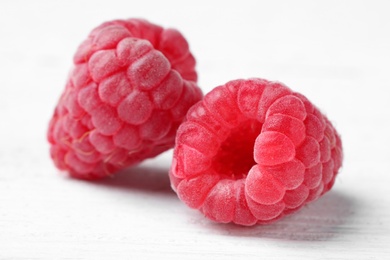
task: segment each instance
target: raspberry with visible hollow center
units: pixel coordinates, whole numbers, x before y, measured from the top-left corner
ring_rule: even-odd
[[[178,129],[173,161],[170,173],[171,182],[180,199],[192,208],[198,209],[207,217],[215,221],[225,223],[232,222],[243,225],[249,225],[269,223],[298,210],[307,203],[315,200],[331,189],[342,162],[342,144],[339,136],[329,120],[304,96],[294,92],[282,84],[261,79],[234,80],[216,88],[206,95],[203,100],[194,105],[187,113],[187,119]]]
[[[50,152],[57,168],[68,171],[72,177],[88,179],[100,178],[111,174],[118,170],[155,156],[173,147],[176,131],[189,108],[203,97],[201,91],[196,85],[197,75],[195,68],[195,60],[189,49],[188,43],[177,30],[164,28],[141,19],[130,19],[128,20],[117,20],[104,23],[93,30],[88,37],[79,47],[74,57],[74,67],[67,81],[65,89],[57,105],[49,126],[48,139],[51,145]]]

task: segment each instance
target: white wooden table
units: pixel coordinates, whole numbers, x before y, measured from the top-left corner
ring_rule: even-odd
[[[12,1],[2,0],[0,7],[0,259],[390,259],[390,49],[390,3],[386,1],[257,1],[224,1],[205,4],[200,1],[67,1]],[[345,157],[344,166],[332,191],[297,214],[269,226],[244,227],[216,224],[209,221],[196,211],[188,209],[171,190],[167,173],[170,163],[171,152],[120,173],[113,178],[96,182],[83,182],[64,177],[53,165],[48,154],[48,145],[45,137],[48,121],[65,82],[73,53],[78,45],[92,28],[106,20],[129,17],[142,17],[156,23],[177,28],[185,34],[197,59],[201,85],[204,91],[235,78],[262,77],[283,82],[295,90],[304,94],[322,109],[335,124],[343,138]]]

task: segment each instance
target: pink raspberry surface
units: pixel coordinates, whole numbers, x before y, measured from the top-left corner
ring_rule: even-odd
[[[136,19],[108,21],[94,29],[83,43],[79,47],[74,57],[74,67],[67,81],[65,89],[59,101],[49,125],[48,138],[51,145],[50,153],[57,167],[70,173],[73,177],[89,179],[100,178],[111,174],[120,169],[133,165],[173,147],[176,132],[188,109],[203,97],[201,91],[196,84],[197,76],[195,69],[195,60],[184,37],[176,29],[166,29],[144,20]]]
[[[188,111],[187,119],[178,129],[173,161],[170,173],[171,182],[180,199],[190,207],[199,210],[207,217],[215,221],[225,223],[232,222],[246,226],[269,223],[296,211],[306,204],[317,199],[331,189],[342,163],[342,144],[339,136],[329,120],[304,96],[291,90],[283,84],[260,79],[251,79],[247,80],[235,80],[214,89]]]

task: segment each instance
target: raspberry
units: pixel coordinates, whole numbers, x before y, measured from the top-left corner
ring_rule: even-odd
[[[189,49],[188,43],[178,31],[173,29],[166,29],[143,20],[131,19],[106,22],[94,29],[89,36],[79,47],[74,57],[74,67],[67,81],[65,89],[57,105],[48,130],[48,139],[51,145],[51,156],[59,169],[67,170],[72,177],[91,179],[107,176],[122,168],[138,163],[147,158],[153,157],[164,151],[173,147],[176,131],[190,106],[202,98],[201,90],[196,86],[197,76],[195,69],[195,60]]]
[[[304,96],[294,92],[282,84],[261,79],[234,80],[216,88],[206,95],[203,100],[194,105],[187,113],[187,120],[179,127],[176,138],[176,144],[170,175],[172,186],[182,201],[192,208],[198,209],[207,217],[215,221],[225,223],[231,222],[247,226],[272,222],[299,209],[307,203],[315,200],[331,189],[342,162],[342,146],[340,138],[327,118]]]

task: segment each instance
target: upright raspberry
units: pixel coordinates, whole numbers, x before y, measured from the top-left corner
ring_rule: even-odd
[[[342,145],[339,135],[325,116],[304,96],[294,92],[282,84],[261,79],[251,79],[247,80],[235,80],[214,89],[188,111],[186,122],[180,126],[177,135],[173,162],[170,173],[171,182],[180,199],[192,208],[198,209],[207,217],[215,221],[225,223],[232,222],[243,225],[251,225],[271,222],[298,210],[307,203],[317,199],[332,187],[342,162]]]
[[[90,179],[104,177],[122,168],[138,163],[147,158],[153,157],[166,150],[173,147],[177,127],[182,121],[189,107],[202,98],[201,90],[196,86],[197,76],[195,69],[195,60],[189,49],[188,43],[178,31],[173,29],[166,29],[143,20],[130,19],[128,20],[117,20],[104,23],[93,30],[88,37],[79,47],[74,57],[74,67],[67,81],[66,86],[52,117],[48,132],[48,139],[51,145],[51,156],[59,169],[66,170],[74,177]]]

